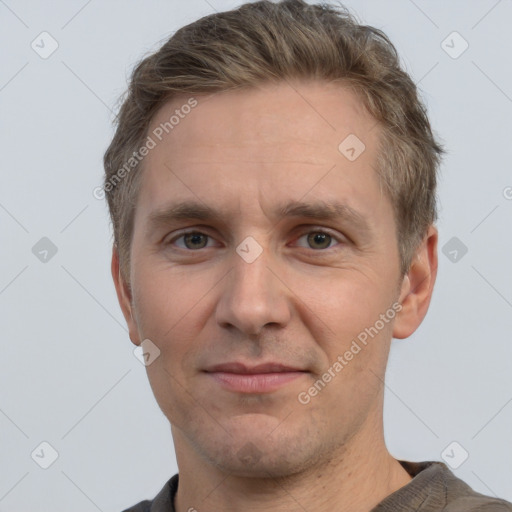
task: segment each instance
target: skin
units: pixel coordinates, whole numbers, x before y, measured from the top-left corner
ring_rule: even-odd
[[[141,189],[137,200],[128,283],[121,275],[118,251],[113,250],[112,271],[118,296],[134,345],[149,338],[162,353],[146,370],[158,404],[170,422],[181,476],[175,504],[178,511],[319,511],[336,510],[367,511],[412,479],[385,447],[382,418],[385,370],[392,336],[403,339],[413,333],[424,318],[430,301],[437,268],[437,230],[431,225],[405,276],[400,273],[396,226],[392,206],[379,183],[375,168],[380,129],[351,91],[334,83],[302,81],[262,85],[253,89],[195,96],[199,103],[145,159]],[[272,393],[242,393],[225,389],[203,369],[234,360],[253,365],[272,360],[302,369],[303,373]],[[299,402],[298,394],[308,390],[349,347],[357,335],[372,325],[397,302],[402,308],[307,405]],[[336,201],[355,211],[357,215],[318,219],[306,215],[282,216],[275,211],[290,202],[316,204]],[[151,216],[184,199],[219,210],[218,218],[165,220],[156,225],[150,222]],[[350,134],[355,134],[367,147],[355,161],[349,161],[337,147]],[[248,235],[254,238],[262,249],[261,255],[249,264],[235,250]],[[148,133],[188,100],[184,97],[174,99],[157,112]],[[208,236],[183,238],[183,230],[198,232]]]

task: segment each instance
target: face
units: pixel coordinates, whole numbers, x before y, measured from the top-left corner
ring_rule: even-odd
[[[412,295],[409,277],[400,276],[395,222],[391,203],[381,188],[375,170],[379,128],[353,93],[339,85],[315,82],[259,86],[251,90],[195,96],[198,103],[146,157],[136,210],[131,254],[130,289],[119,276],[116,253],[113,267],[118,293],[134,344],[149,339],[161,353],[146,369],[158,404],[172,425],[178,457],[208,461],[220,469],[241,475],[288,475],[339,454],[357,434],[376,426],[382,413],[382,384],[392,332],[414,330],[425,312],[412,317],[404,299]],[[189,98],[180,98],[163,106],[152,121],[148,134],[164,123]]]

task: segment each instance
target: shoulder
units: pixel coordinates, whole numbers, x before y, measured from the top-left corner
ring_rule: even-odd
[[[153,502],[149,500],[145,500],[141,502],[121,512],[150,512],[152,503]]]
[[[448,505],[444,510],[444,512],[512,512],[512,504],[498,498],[493,498],[481,495],[481,497],[473,497],[466,499],[460,498]]]
[[[412,510],[427,512],[512,512],[512,504],[504,500],[483,495],[474,491],[471,487],[458,477],[443,463],[437,461],[417,462],[411,462],[400,460],[400,463],[412,478],[410,482],[390,495],[374,508],[371,512],[406,512]]]
[[[457,512],[461,511],[482,512],[512,512],[512,504],[502,499],[485,495],[475,491],[468,485],[457,477],[445,466],[443,469],[446,484],[447,504],[445,512]]]
[[[471,490],[468,494],[459,496],[449,502],[444,510],[446,512],[512,512],[512,504],[504,500],[484,495]]]
[[[122,512],[175,512],[174,505],[174,497],[176,493],[178,485],[178,474],[176,474],[168,481],[153,500],[144,500]]]
[[[438,481],[436,485],[430,490],[436,490],[426,498],[425,503],[426,503],[437,494],[437,497],[443,505],[442,512],[512,512],[512,504],[502,499],[481,494],[475,491],[467,484],[453,473],[445,464],[438,462],[427,462],[429,463],[410,464],[425,472],[425,474],[430,473],[429,482]],[[425,481],[426,488],[430,486],[428,481]]]

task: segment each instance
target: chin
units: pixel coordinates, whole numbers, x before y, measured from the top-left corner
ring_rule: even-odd
[[[314,430],[304,425],[300,428],[288,421],[283,422],[274,417],[262,415],[246,415],[236,418],[235,425],[223,425],[224,429],[216,429],[217,438],[210,432],[196,432],[194,444],[201,457],[222,471],[233,476],[254,478],[287,477],[305,471],[325,459],[332,453],[332,447],[323,446]]]

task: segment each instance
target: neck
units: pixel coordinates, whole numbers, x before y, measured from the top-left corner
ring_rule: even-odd
[[[386,497],[408,483],[412,478],[386,449],[383,437],[382,420],[379,421],[380,427],[373,422],[369,422],[328,460],[295,474],[284,477],[250,478],[227,474],[200,458],[187,442],[180,432],[172,429],[180,474],[179,486],[175,501],[176,512],[212,512],[220,510],[227,512],[282,512],[304,512],[325,512],[334,510],[356,512],[368,512]]]

